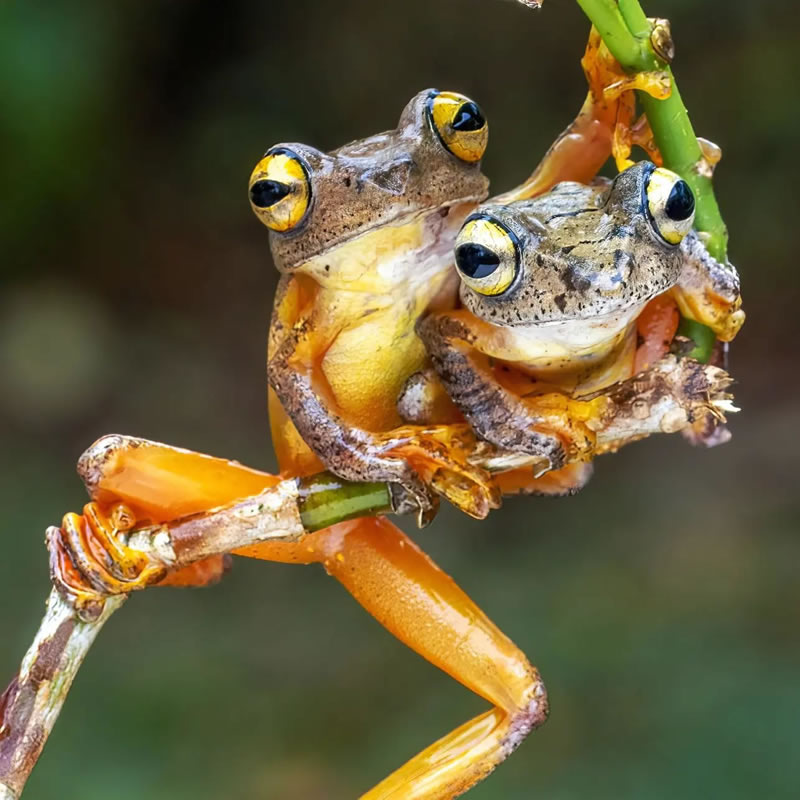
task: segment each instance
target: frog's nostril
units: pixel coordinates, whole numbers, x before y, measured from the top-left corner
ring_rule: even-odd
[[[257,181],[250,187],[250,195],[253,205],[260,208],[268,208],[275,204],[288,195],[290,191],[290,186],[278,181],[265,179]]]
[[[461,245],[456,249],[455,258],[458,269],[465,275],[471,278],[478,279],[488,277],[499,267],[501,259],[499,255],[483,245],[472,243],[466,243]]]

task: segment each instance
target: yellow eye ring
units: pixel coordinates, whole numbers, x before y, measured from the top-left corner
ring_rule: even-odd
[[[278,232],[285,232],[291,230],[301,223],[310,207],[311,197],[311,186],[308,170],[304,162],[298,155],[288,148],[279,147],[270,149],[256,166],[251,175],[249,183],[250,202],[254,212],[267,227]]]
[[[426,110],[429,121],[439,140],[448,151],[461,160],[470,163],[478,162],[483,157],[488,141],[488,125],[478,105],[463,95],[452,92],[432,92],[427,99]]]
[[[695,202],[691,187],[675,173],[665,168],[654,168],[645,182],[646,205],[652,225],[658,235],[666,242],[677,246],[689,232],[694,222]]]
[[[455,262],[461,278],[466,285],[481,295],[494,296],[504,293],[513,283],[519,271],[519,243],[516,235],[497,220],[486,214],[477,214],[468,218],[460,231],[455,243]]]

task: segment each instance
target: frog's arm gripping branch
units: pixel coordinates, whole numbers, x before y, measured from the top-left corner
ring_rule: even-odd
[[[418,328],[448,393],[487,442],[477,446],[473,454],[483,467],[495,472],[532,465],[536,471],[558,468],[610,452],[654,433],[686,431],[692,438],[709,445],[721,443],[722,431],[713,439],[706,435],[724,421],[726,413],[737,411],[727,390],[732,382],[725,370],[669,354],[632,377],[579,400],[551,393],[522,396],[499,383],[488,358],[473,347],[476,338],[474,318],[457,311],[430,315]]]
[[[324,453],[326,465],[349,481],[390,482],[395,509],[406,508],[416,511],[419,526],[426,524],[435,516],[439,499],[428,490],[429,485],[461,510],[473,517],[484,518],[491,508],[499,507],[499,495],[488,474],[467,462],[464,444],[460,442],[462,426],[442,425],[400,427],[384,434],[369,432],[347,423],[334,412],[335,403],[329,398],[324,400],[317,388],[326,382],[321,376],[314,377],[316,366],[308,356],[297,356],[309,348],[301,325],[287,336],[268,363],[268,374],[271,386],[279,397],[290,399],[286,411],[302,437],[316,453]],[[467,450],[474,441],[474,435],[467,431],[464,437]]]

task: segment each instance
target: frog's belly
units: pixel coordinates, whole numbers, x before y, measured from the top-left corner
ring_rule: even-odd
[[[322,368],[338,406],[348,422],[371,431],[384,431],[403,423],[397,412],[397,399],[404,384],[410,375],[422,368],[426,359],[425,347],[413,331],[413,325],[401,324],[389,324],[384,314],[377,315],[340,334],[328,350],[322,363]]]

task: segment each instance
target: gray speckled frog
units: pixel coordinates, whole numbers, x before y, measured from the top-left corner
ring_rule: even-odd
[[[733,267],[712,260],[692,230],[695,200],[687,184],[672,172],[644,161],[620,173],[613,182],[599,181],[592,185],[562,183],[538,198],[502,205],[486,204],[467,219],[456,241],[456,262],[462,282],[460,293],[464,309],[431,315],[419,327],[445,388],[475,430],[486,440],[506,450],[542,456],[549,469],[591,458],[608,401],[602,390],[635,374],[638,319],[649,302],[669,291],[675,295],[670,307],[693,308],[695,319],[711,326],[720,338],[730,340],[742,324],[738,277]]]

